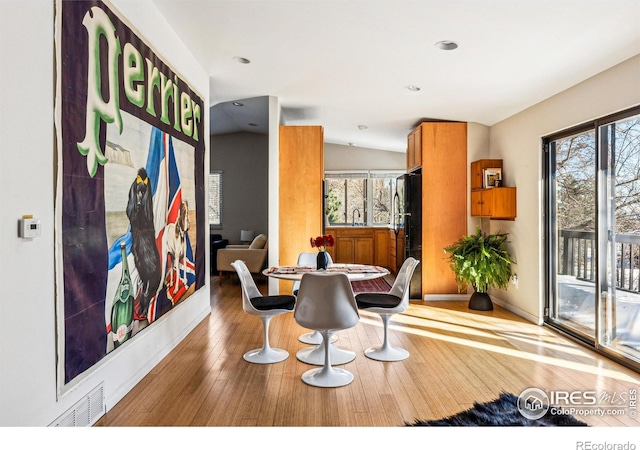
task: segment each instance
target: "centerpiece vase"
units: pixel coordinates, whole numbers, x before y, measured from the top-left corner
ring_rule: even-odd
[[[326,253],[326,251],[319,251],[317,255],[316,262],[316,266],[318,270],[326,270],[328,265],[328,257]]]

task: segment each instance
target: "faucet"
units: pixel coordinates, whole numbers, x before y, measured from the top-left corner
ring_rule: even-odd
[[[355,218],[355,214],[357,211],[358,215],[358,219],[362,218],[361,217],[361,214],[358,208],[355,208],[352,213],[352,226],[356,226]]]

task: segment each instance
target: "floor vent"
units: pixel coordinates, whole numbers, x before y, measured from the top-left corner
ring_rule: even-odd
[[[104,391],[103,385],[101,384],[93,390],[85,397],[79,401],[71,408],[54,422],[51,426],[58,427],[84,427],[91,426],[101,417],[105,414]]]

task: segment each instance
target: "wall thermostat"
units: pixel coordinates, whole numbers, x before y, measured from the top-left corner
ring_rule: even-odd
[[[39,219],[35,219],[31,216],[23,216],[23,218],[19,219],[19,224],[18,233],[19,237],[24,238],[31,238],[36,237],[41,235],[41,222]]]

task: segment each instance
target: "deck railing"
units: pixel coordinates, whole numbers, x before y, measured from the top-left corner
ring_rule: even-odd
[[[596,257],[595,232],[561,230],[559,242],[560,265],[559,274],[574,276],[578,279],[586,281],[595,282],[596,278]],[[616,288],[634,292],[640,292],[640,236],[628,234],[615,234],[616,272]]]

